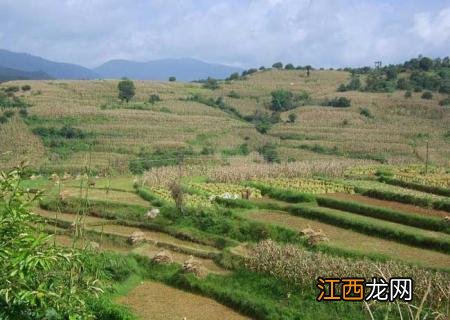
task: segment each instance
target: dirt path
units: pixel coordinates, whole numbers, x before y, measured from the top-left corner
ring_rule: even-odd
[[[328,194],[325,196],[332,198],[344,200],[360,202],[369,205],[384,207],[407,213],[415,213],[427,216],[432,216],[441,217],[450,216],[450,213],[443,211],[431,209],[424,208],[392,201],[381,200],[360,195],[354,194],[347,194],[337,193],[335,194]]]
[[[214,300],[190,293],[173,288],[163,284],[152,282],[144,282],[136,287],[125,296],[118,299],[118,302],[128,306],[139,316],[144,320],[184,320],[240,320],[249,319],[218,303]]]
[[[322,229],[330,240],[328,245],[355,250],[364,253],[376,253],[381,254],[411,262],[421,263],[427,266],[436,267],[444,267],[448,268],[450,265],[450,255],[430,250],[423,249],[402,244],[392,241],[366,235],[356,232],[320,222],[290,215],[287,213],[276,211],[269,211],[259,210],[247,214],[248,218],[259,221],[272,223],[287,228],[300,231],[308,227],[318,230]]]

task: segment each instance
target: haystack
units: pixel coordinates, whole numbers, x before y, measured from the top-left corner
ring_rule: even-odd
[[[308,244],[313,245],[315,245],[321,242],[329,240],[326,234],[320,229],[317,231],[312,228],[308,226],[308,227],[302,230],[301,233],[306,237]]]
[[[170,252],[163,250],[156,254],[152,259],[155,262],[161,264],[168,264],[173,262],[173,258]]]
[[[128,237],[128,241],[131,245],[135,245],[136,244],[144,241],[145,239],[145,234],[141,231],[135,231]]]
[[[154,219],[159,215],[160,211],[159,209],[155,208],[152,209],[146,213],[146,217],[148,220],[153,219]]]
[[[185,272],[190,273],[194,273],[195,276],[199,277],[203,277],[207,275],[207,271],[200,261],[196,260],[195,260],[193,256],[190,256],[190,258],[184,262],[182,267],[184,271]]]

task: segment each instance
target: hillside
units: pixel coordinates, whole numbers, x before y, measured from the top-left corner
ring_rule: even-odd
[[[0,49],[0,64],[4,67],[25,71],[32,72],[40,71],[46,73],[53,78],[60,79],[92,79],[99,78],[99,75],[87,68],[75,64],[55,62],[36,56],[25,53],[18,53],[6,50]]]
[[[450,117],[448,108],[438,103],[447,96],[436,92],[431,100],[421,99],[421,93],[413,92],[410,98],[404,98],[404,90],[387,93],[376,93],[355,91],[337,92],[335,88],[349,80],[350,73],[341,71],[312,71],[309,78],[304,70],[267,70],[251,74],[244,79],[222,82],[217,90],[204,89],[201,84],[169,82],[135,81],[136,95],[129,104],[117,103],[117,81],[21,81],[2,84],[1,87],[29,84],[33,90],[16,94],[32,105],[26,118],[15,117],[10,123],[0,124],[1,136],[2,164],[10,163],[24,156],[37,160],[39,166],[75,171],[83,167],[88,155],[93,166],[101,169],[111,165],[121,171],[128,171],[131,161],[143,156],[148,157],[162,152],[164,157],[173,158],[173,153],[182,150],[192,157],[222,157],[264,154],[263,146],[275,146],[277,160],[286,161],[320,159],[364,159],[382,163],[425,162],[428,141],[430,163],[448,165],[450,157],[450,141],[449,137]],[[270,93],[277,89],[286,89],[297,95],[307,92],[310,98],[295,109],[283,112],[267,133],[263,134],[255,129],[255,114],[269,113]],[[56,144],[42,134],[42,128],[60,128],[64,125],[72,126],[87,134],[84,140],[63,140]],[[351,99],[350,108],[336,108],[318,105],[325,99],[341,96]],[[161,101],[151,103],[147,102],[151,94],[159,95]],[[294,123],[287,122],[290,113],[298,115]]]
[[[185,59],[167,59],[144,62],[139,62],[123,60],[115,60],[109,61],[94,69],[97,73],[101,74],[103,78],[110,79],[119,79],[123,77],[127,77],[132,79],[147,80],[161,80],[166,81],[173,75],[178,81],[193,81],[210,77],[219,79],[223,79],[233,72],[241,72],[242,69],[224,65],[207,63],[199,60],[183,58]]]
[[[6,81],[17,80],[43,80],[52,79],[49,75],[44,72],[36,71],[31,72],[19,70],[15,69],[7,68],[0,66],[0,82]]]

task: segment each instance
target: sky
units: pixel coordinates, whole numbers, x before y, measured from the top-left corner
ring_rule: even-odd
[[[444,57],[450,55],[450,1],[423,0],[190,0],[0,0],[0,48],[37,55],[56,61],[76,63],[92,68],[112,59],[123,59],[146,61],[163,58],[176,58],[187,57],[246,68],[272,65],[276,61],[298,65],[312,65],[316,67],[332,67],[373,65],[374,61],[381,60],[385,64],[402,62],[420,54],[433,57]]]

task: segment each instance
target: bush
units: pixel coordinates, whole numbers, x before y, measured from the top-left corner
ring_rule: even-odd
[[[288,117],[288,121],[291,123],[295,123],[296,119],[297,119],[297,115],[294,113],[290,113]]]
[[[21,88],[22,91],[27,91],[31,90],[31,86],[29,85],[23,85]]]
[[[282,62],[277,62],[273,64],[272,67],[272,68],[281,69],[283,68],[283,66]]]
[[[444,99],[440,101],[439,100],[439,105],[444,106],[450,106],[450,98],[446,98]]]
[[[295,68],[293,64],[291,63],[289,63],[285,65],[285,70],[294,70]]]
[[[161,100],[160,96],[156,94],[151,94],[148,101],[149,101],[149,103],[153,104],[157,102],[160,102]]]
[[[235,72],[231,74],[226,80],[238,80],[240,77],[239,73],[237,72]]]
[[[228,95],[228,97],[236,99],[239,99],[240,97],[240,96],[237,92],[232,90]]]
[[[17,92],[20,90],[19,86],[9,86],[5,88],[4,91],[8,93],[12,93]]]
[[[408,90],[406,91],[404,96],[406,97],[404,98],[409,98],[413,95],[412,94],[411,90]]]
[[[343,108],[350,107],[351,105],[351,100],[345,97],[341,97],[337,98],[337,97],[330,100],[326,99],[322,104],[324,106],[329,106],[337,108]]]
[[[0,117],[0,124],[3,124],[8,122],[8,118],[3,115],[1,116]]]
[[[206,81],[203,83],[202,87],[207,89],[214,90],[218,89],[220,87],[217,80],[213,78],[209,77],[208,77]]]
[[[277,112],[289,110],[293,108],[294,108],[293,101],[293,96],[292,92],[286,90],[280,89],[272,92],[271,93],[272,98],[271,103],[271,109],[274,111],[279,111]]]
[[[266,161],[270,163],[275,162],[279,162],[278,154],[276,149],[277,149],[276,145],[268,143],[269,144],[266,144],[257,151],[263,156],[263,157]]]
[[[360,108],[360,114],[365,117],[371,119],[375,117],[373,115],[368,108],[364,107]]]
[[[175,82],[176,81],[176,77],[175,76],[171,76],[170,78],[169,76],[169,82]]]
[[[428,91],[426,91],[422,94],[421,98],[424,99],[431,100],[433,97],[432,92]]]
[[[134,84],[131,80],[127,79],[122,79],[118,84],[118,88],[119,94],[118,96],[120,100],[128,102],[130,100],[134,97],[135,93],[135,88]]]
[[[262,194],[278,200],[294,203],[303,202],[314,203],[317,199],[311,194],[307,193],[303,193],[292,190],[288,190],[280,189],[266,185],[262,183],[251,181],[253,182],[248,182],[244,183],[244,184],[261,190]]]
[[[25,108],[21,108],[19,111],[20,116],[23,117],[27,117],[28,115],[28,110]]]
[[[15,112],[10,110],[8,110],[3,113],[3,114],[6,118],[10,118],[14,116]]]

